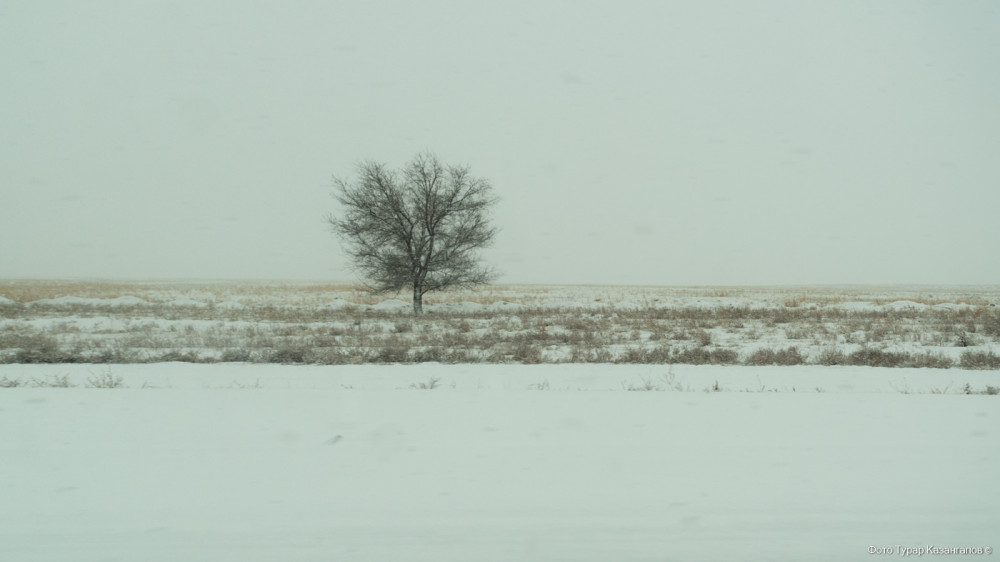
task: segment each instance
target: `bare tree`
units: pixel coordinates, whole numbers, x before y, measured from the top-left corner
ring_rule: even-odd
[[[357,179],[353,183],[334,177],[335,197],[343,207],[342,217],[328,216],[332,231],[341,238],[354,265],[373,292],[383,293],[412,288],[414,315],[422,314],[422,296],[428,292],[451,287],[465,287],[488,283],[497,276],[493,270],[480,264],[478,251],[492,243],[497,230],[489,224],[489,213],[497,200],[488,181],[471,176],[468,167],[445,166],[432,154],[417,155],[402,171],[393,171],[381,163],[366,161],[357,166]]]

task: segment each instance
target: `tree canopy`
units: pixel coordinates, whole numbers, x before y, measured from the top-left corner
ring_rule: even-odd
[[[453,287],[465,287],[488,283],[497,276],[494,270],[480,263],[479,250],[491,245],[498,230],[490,224],[490,214],[497,200],[488,181],[471,175],[469,167],[444,165],[434,154],[419,154],[401,170],[396,171],[379,162],[367,161],[358,164],[356,180],[350,181],[334,177],[335,197],[343,209],[342,215],[327,216],[331,229],[340,237],[354,266],[373,292],[397,292],[405,288],[413,288],[414,314],[422,314],[422,296],[428,292]]]

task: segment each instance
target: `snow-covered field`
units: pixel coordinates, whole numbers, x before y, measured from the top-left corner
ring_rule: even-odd
[[[0,388],[0,560],[189,560],[193,561],[318,560],[856,560],[872,558],[868,548],[995,548],[1000,526],[1000,396],[943,394],[948,388],[995,386],[996,372],[852,367],[750,367],[607,365],[438,365],[303,366],[165,363],[142,365],[1,365],[0,378],[63,382],[70,386]],[[121,388],[89,388],[87,382],[110,379]]]
[[[428,294],[423,317],[414,318],[404,295],[375,297],[348,285],[237,282],[221,283],[8,282],[0,282],[0,362],[31,363],[133,363],[170,361],[332,364],[404,363],[595,363],[793,365],[803,364],[986,369],[1000,369],[1000,287],[731,287],[711,288],[552,286],[493,286],[481,290]]]
[[[6,342],[6,363],[0,365],[0,560],[32,561],[565,560],[850,560],[895,558],[911,549],[990,549],[1000,543],[1000,376],[987,357],[998,349],[993,327],[997,289],[804,289],[494,288],[492,293],[448,295],[427,306],[432,312],[418,321],[350,288],[160,285],[29,286],[0,284],[0,341]],[[274,353],[323,343],[361,362],[390,344],[405,346],[402,363],[276,365]],[[813,355],[832,350],[853,358],[856,350],[952,358],[951,369],[827,365]],[[737,356],[733,365],[699,365],[621,360],[668,344],[674,357]],[[801,348],[802,365],[747,366],[755,350]],[[82,356],[88,351],[115,350],[151,363],[11,361]],[[466,344],[468,363],[418,362],[420,352]],[[566,363],[567,356],[586,346],[607,350],[606,362]],[[234,345],[249,351],[251,362],[218,362]],[[969,349],[986,357],[986,368],[962,368]],[[183,362],[154,361],[163,350],[185,354]],[[522,343],[538,353],[517,356]]]

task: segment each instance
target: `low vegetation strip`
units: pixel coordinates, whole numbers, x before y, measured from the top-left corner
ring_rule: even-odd
[[[419,363],[616,363],[742,365],[837,365],[981,369],[1000,369],[1000,312],[995,305],[1000,289],[981,288],[922,295],[911,290],[840,290],[717,289],[589,287],[496,287],[482,293],[443,293],[440,300],[426,304],[427,314],[414,318],[407,307],[389,306],[350,286],[240,284],[136,285],[9,282],[0,286],[0,363],[63,363],[236,362],[303,364]]]

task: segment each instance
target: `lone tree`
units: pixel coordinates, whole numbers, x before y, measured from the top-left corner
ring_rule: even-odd
[[[355,267],[368,282],[369,289],[377,293],[395,292],[412,287],[414,315],[422,314],[422,296],[428,292],[451,287],[466,287],[488,283],[496,277],[495,271],[479,263],[478,250],[491,244],[497,231],[489,224],[488,215],[497,200],[488,181],[470,175],[469,167],[445,166],[432,154],[420,154],[398,172],[381,163],[366,160],[357,166],[357,179],[353,182],[334,177],[335,197],[343,207],[343,216],[329,215],[327,219],[333,232],[341,238]]]

